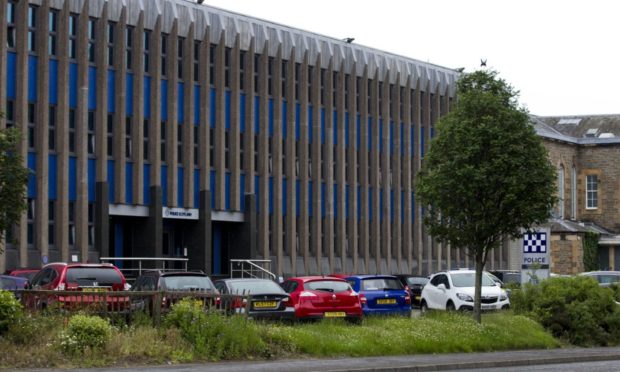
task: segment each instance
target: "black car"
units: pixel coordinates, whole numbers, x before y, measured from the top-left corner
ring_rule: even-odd
[[[395,275],[400,281],[409,291],[411,299],[411,303],[412,307],[419,307],[421,299],[421,293],[423,288],[429,280],[428,277],[403,274]]]
[[[207,275],[201,272],[181,271],[182,272],[147,271],[136,279],[131,289],[133,291],[141,292],[146,291],[165,291],[164,296],[162,299],[162,308],[167,309],[180,298],[186,296],[183,292],[190,292],[198,294],[214,295],[205,297],[215,304],[217,300],[215,297],[218,293],[213,283]],[[132,298],[132,308],[136,310],[141,310],[146,309],[148,303],[150,303],[150,298],[141,298]],[[149,304],[149,310],[153,309]]]
[[[255,278],[220,279],[215,282],[216,289],[222,294],[222,307],[226,309],[231,313],[244,313],[248,311],[248,317],[256,319],[294,319],[294,308],[287,293],[278,284],[271,280]],[[249,296],[250,303],[248,306],[246,298],[230,296],[226,295],[232,295]]]

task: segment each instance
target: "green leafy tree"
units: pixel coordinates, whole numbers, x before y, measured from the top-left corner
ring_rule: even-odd
[[[23,160],[17,151],[21,135],[17,129],[11,128],[7,129],[0,129],[0,241],[5,237],[7,229],[18,222],[22,213],[26,208],[26,186],[28,179],[29,170],[23,166]],[[0,254],[4,253],[1,245],[0,247]]]
[[[517,100],[518,93],[494,71],[482,70],[463,75],[457,84],[457,101],[452,111],[438,121],[436,126],[439,134],[434,140],[417,180],[417,194],[423,204],[430,206],[424,220],[431,234],[438,240],[450,243],[452,248],[463,247],[474,260],[476,271],[476,282],[474,306],[474,318],[480,323],[480,302],[482,273],[489,253],[507,237],[516,238],[521,236],[522,230],[546,220],[556,200],[554,193],[555,171],[548,159],[546,150],[531,124],[527,111],[519,106]]]

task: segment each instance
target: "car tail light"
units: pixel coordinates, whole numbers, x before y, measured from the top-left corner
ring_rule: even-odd
[[[216,297],[215,300],[215,306],[219,308],[221,305],[221,297]]]
[[[360,294],[359,297],[361,305],[363,306],[367,305],[367,299],[364,294]]]
[[[59,283],[58,288],[57,286],[56,290],[63,291],[65,290],[65,283]]]
[[[409,286],[407,285],[405,285],[404,288],[407,292],[410,292],[411,290]]]
[[[290,297],[285,297],[282,299],[282,303],[287,307],[292,307],[293,305],[293,304]]]
[[[126,283],[124,283],[124,287],[123,287],[125,291],[126,291],[130,290],[131,286],[130,284]]]
[[[406,295],[405,296],[405,300],[406,304],[411,305],[411,298],[409,294],[408,294]]]

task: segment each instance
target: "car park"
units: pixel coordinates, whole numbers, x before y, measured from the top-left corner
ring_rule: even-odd
[[[282,283],[282,287],[290,296],[290,302],[294,309],[296,319],[308,319],[341,318],[354,322],[361,322],[363,315],[362,306],[361,306],[359,294],[352,289],[349,283],[341,278],[321,276],[307,276],[288,279]]]
[[[403,274],[395,275],[401,282],[410,293],[412,307],[419,307],[421,300],[421,293],[423,288],[429,280],[429,278],[424,276],[418,276]]]
[[[452,310],[473,310],[474,304],[475,282],[475,270],[452,270],[434,274],[422,290],[421,307],[423,312],[429,309]],[[496,310],[509,308],[510,304],[507,293],[498,285],[483,271],[482,276],[481,299],[481,310]]]
[[[106,303],[109,310],[126,310],[129,301],[127,297],[115,295],[107,295],[113,292],[129,290],[129,286],[120,270],[113,265],[104,263],[98,264],[66,263],[51,263],[44,266],[34,277],[29,285],[30,289],[37,290],[60,291],[70,291],[76,293],[71,295],[63,294],[58,295],[36,294],[26,302],[28,306],[45,307],[53,303],[68,307],[77,307],[93,305],[99,305]]]
[[[620,271],[592,271],[590,272],[585,272],[580,274],[580,275],[589,277],[593,278],[598,282],[600,286],[604,287],[608,287],[612,285],[620,285]]]
[[[294,319],[294,310],[290,300],[290,296],[275,282],[269,279],[253,278],[230,278],[217,280],[214,284],[216,288],[222,296],[221,301],[221,307],[225,309],[228,313],[247,313],[248,318],[259,319]]]
[[[402,284],[398,278],[394,276],[382,275],[358,275],[347,277],[346,280],[359,295],[360,301],[364,315],[398,315],[411,316],[411,298],[408,290]]]
[[[162,308],[167,309],[180,298],[184,296],[183,292],[188,292],[204,294],[213,296],[207,297],[209,304],[217,305],[218,300],[215,296],[218,292],[215,287],[209,276],[202,272],[184,271],[169,271],[153,270],[146,272],[137,278],[132,287],[132,292],[155,291],[161,291],[165,292],[161,300]],[[143,310],[147,308],[152,312],[151,297],[145,297],[133,296],[131,301],[133,310]]]

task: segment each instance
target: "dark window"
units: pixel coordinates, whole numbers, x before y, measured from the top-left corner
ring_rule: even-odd
[[[274,86],[273,72],[275,61],[273,57],[269,57],[268,60],[268,87],[268,94],[269,96],[273,95]]]
[[[114,42],[115,36],[114,32],[115,28],[115,23],[113,22],[108,22],[106,30],[107,32],[107,43],[108,61],[108,65],[113,67],[114,63]]]
[[[95,153],[95,118],[94,111],[90,111],[88,112],[87,143],[87,150],[89,155],[94,155]]]
[[[108,113],[107,118],[107,154],[109,157],[113,157],[114,152],[113,127],[114,118],[114,114]]]
[[[36,137],[35,133],[36,123],[35,125],[36,119],[36,107],[34,103],[28,103],[28,146],[32,151],[35,147],[35,141]]]
[[[231,73],[232,55],[231,57],[232,52],[231,48],[226,47],[225,50],[224,72],[224,76],[225,88],[231,88]]]
[[[111,267],[69,267],[66,272],[66,282],[76,283],[80,286],[92,286],[96,285],[103,286],[109,286],[113,284],[122,284],[122,278],[118,271]]]
[[[75,202],[69,200],[68,207],[68,242],[70,246],[76,245],[75,244]]]
[[[253,73],[254,89],[254,93],[257,94],[259,89],[258,85],[259,79],[260,58],[260,54],[254,54],[254,68]]]
[[[178,79],[182,80],[183,78],[183,63],[185,38],[181,37],[178,37],[177,42],[177,75]]]
[[[284,60],[283,60],[281,64],[281,96],[284,97],[286,96],[286,87],[288,72],[288,62]]]
[[[241,91],[245,91],[245,85],[246,72],[245,74],[246,68],[246,63],[247,53],[244,51],[240,51],[239,59],[240,63],[239,64],[240,76],[239,81],[240,85],[240,89]]]
[[[95,61],[96,33],[96,27],[97,19],[93,18],[89,18],[88,23],[88,61],[92,63],[96,62]]]
[[[215,44],[210,44],[209,51],[209,78],[210,82],[209,82],[211,86],[214,86],[215,82],[215,77],[216,79],[215,72],[216,50],[217,45]]]
[[[35,45],[36,37],[36,19],[38,7],[34,5],[29,5],[28,10],[27,20],[28,26],[28,31],[27,46],[29,52],[36,52],[36,43]]]
[[[199,140],[199,126],[194,125],[193,128],[193,162],[196,167],[198,166],[199,160],[199,146],[198,148]]]
[[[184,150],[183,145],[183,123],[178,123],[177,128],[177,160],[178,164],[182,164],[183,162],[183,154]]]
[[[166,123],[167,122],[163,121],[161,122],[160,133],[161,140],[160,142],[161,162],[164,163],[166,162]]]
[[[149,119],[144,118],[143,123],[143,158],[145,162],[149,162],[149,146],[148,148],[149,140]]]
[[[56,122],[57,118],[56,115],[57,109],[56,111],[56,106],[49,106],[48,129],[48,149],[51,151],[55,151],[56,147],[55,145],[56,133]]]
[[[161,74],[162,76],[166,76],[167,68],[166,69],[167,53],[168,48],[167,44],[168,40],[168,35],[166,34],[161,34]]]
[[[239,167],[242,172],[244,169],[244,134],[245,133],[241,132],[239,134],[239,161],[240,163]]]
[[[150,68],[150,39],[151,31],[149,30],[144,30],[143,35],[143,65],[144,73],[148,75]]]
[[[301,69],[301,64],[299,63],[295,63],[295,77],[294,75],[295,83],[295,100],[299,100],[300,92]]]
[[[304,284],[304,288],[308,290],[325,291],[334,293],[345,292],[351,290],[350,286],[347,282],[343,281],[327,280],[318,280],[314,281],[308,282]]]
[[[78,18],[78,14],[70,14],[69,19],[69,41],[68,46],[69,50],[68,51],[70,59],[76,59],[77,53],[77,40]]]
[[[49,200],[48,203],[48,244],[52,246],[55,244],[54,224],[55,214],[55,201],[53,200]]]
[[[132,129],[133,131],[132,124],[132,118],[128,116],[125,121],[125,156],[128,160],[132,159],[132,153],[133,155],[132,146]]]
[[[16,10],[16,4],[15,0],[9,0],[7,3],[7,47],[10,49],[15,48],[16,40],[15,28]]]
[[[134,27],[132,26],[127,26],[125,31],[126,51],[126,67],[128,70],[132,70],[133,64],[133,56],[132,52],[134,44]]]
[[[193,77],[195,82],[199,82],[200,80],[200,67],[199,69],[200,63],[200,47],[201,45],[199,40],[195,40],[194,43],[194,48],[193,53],[194,57],[193,72],[194,76]]]
[[[55,9],[51,9],[48,16],[48,26],[49,30],[48,43],[48,51],[50,56],[56,56],[57,52],[57,38],[58,20],[58,16],[59,12]]]
[[[314,70],[313,66],[308,66],[308,74],[307,78],[308,84],[308,101],[311,102],[312,102],[312,89],[314,74]]]
[[[95,204],[93,203],[89,203],[88,206],[88,245],[92,248],[94,244],[94,236],[95,210]]]
[[[76,114],[75,109],[70,109],[69,112],[69,152],[71,153],[75,153],[75,138],[76,118]]]
[[[14,120],[15,116],[14,105],[15,107],[15,102],[11,100],[7,100],[6,105],[6,117],[5,115],[6,121],[6,127],[9,128],[13,127],[15,125]]]
[[[27,242],[29,246],[32,246],[34,242],[34,230],[35,208],[35,203],[34,199],[29,198],[27,202]]]

